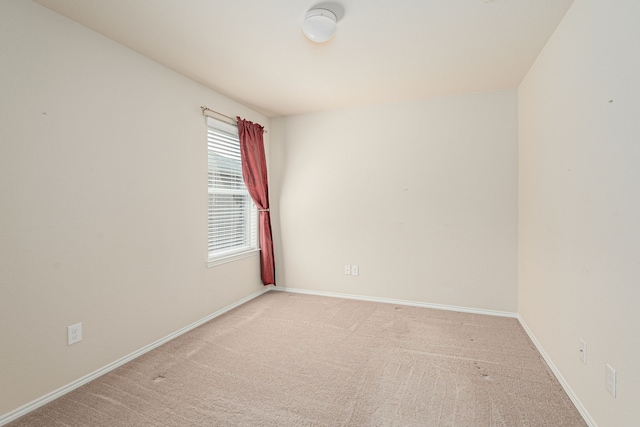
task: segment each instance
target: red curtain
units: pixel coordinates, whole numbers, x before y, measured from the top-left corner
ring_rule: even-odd
[[[259,211],[259,238],[261,250],[260,254],[261,276],[262,282],[266,286],[271,284],[275,285],[275,267],[269,204],[267,173],[263,139],[264,127],[237,117],[243,174],[246,187]]]

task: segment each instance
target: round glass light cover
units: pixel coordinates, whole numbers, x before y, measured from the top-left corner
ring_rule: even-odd
[[[302,28],[305,35],[311,40],[318,43],[324,42],[330,39],[336,31],[337,23],[336,15],[331,11],[324,9],[313,9],[308,11],[305,17]]]

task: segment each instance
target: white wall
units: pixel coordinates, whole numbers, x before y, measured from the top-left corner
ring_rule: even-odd
[[[636,426],[640,424],[640,340],[638,336],[640,292],[640,55],[640,2],[632,1],[576,0],[557,30],[519,88],[519,312],[572,389],[599,426]],[[618,397],[614,399],[605,390],[605,363],[618,370]],[[586,366],[578,360],[577,342],[580,337],[586,340],[588,359]]]
[[[0,416],[247,296],[262,289],[256,257],[206,269],[206,129],[199,107],[203,104],[229,115],[238,114],[269,127],[268,119],[30,1],[1,0],[0,11]],[[78,322],[84,323],[84,341],[71,347],[66,345],[66,326]]]
[[[279,212],[274,223],[279,284],[291,288],[388,298],[489,310],[517,312],[517,95],[515,90],[473,94],[272,119],[271,153],[272,157],[272,204]],[[343,264],[357,264],[361,268],[359,277],[344,276]]]

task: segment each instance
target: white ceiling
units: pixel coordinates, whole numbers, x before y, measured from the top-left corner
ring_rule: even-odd
[[[306,39],[301,30],[302,18],[311,7],[320,4],[315,0],[33,0],[186,76],[269,116],[289,115],[315,111],[517,87],[573,1],[569,0],[343,0],[323,2],[339,14],[338,31],[331,40],[323,44],[316,44]]]

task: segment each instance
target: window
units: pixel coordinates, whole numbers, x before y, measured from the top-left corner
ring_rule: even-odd
[[[207,116],[208,137],[208,265],[212,266],[250,255],[258,250],[257,239],[257,210],[245,186],[242,174],[239,139],[237,127]]]

